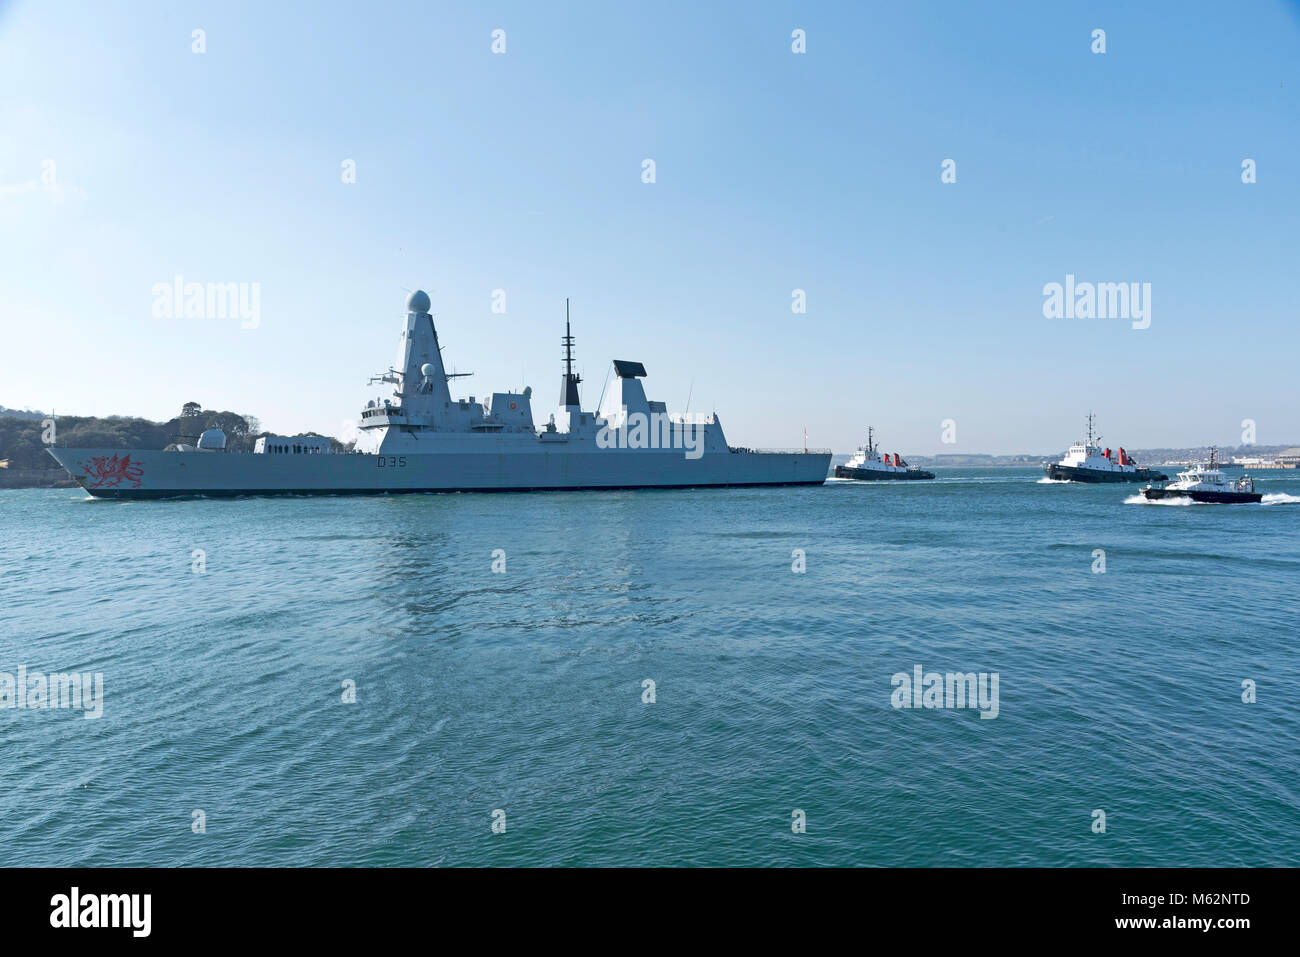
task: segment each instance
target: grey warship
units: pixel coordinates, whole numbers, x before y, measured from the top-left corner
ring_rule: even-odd
[[[828,476],[830,449],[755,450],[729,447],[718,415],[669,414],[665,402],[648,400],[641,381],[648,374],[641,361],[613,360],[614,377],[596,411],[582,409],[573,361],[574,340],[566,311],[563,370],[557,407],[540,426],[533,419],[531,387],[519,392],[494,392],[487,399],[453,398],[428,297],[418,290],[409,296],[396,365],[371,380],[393,385],[391,395],[368,401],[358,425],[372,451],[336,453],[328,441],[266,435],[251,453],[230,452],[219,429],[203,433],[196,445],[156,451],[94,448],[50,448],[53,456],[92,497],[128,499],[169,497],[298,494],[376,494],[412,492],[577,490],[796,485],[822,485]]]

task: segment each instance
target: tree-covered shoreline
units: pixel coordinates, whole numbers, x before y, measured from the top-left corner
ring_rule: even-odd
[[[196,402],[187,402],[178,416],[163,422],[129,416],[52,416],[28,410],[0,409],[0,487],[53,487],[71,484],[66,474],[46,451],[50,445],[65,447],[160,450],[179,444],[194,444],[205,429],[218,428],[226,434],[228,450],[239,452],[253,452],[257,438],[267,434],[255,416],[227,411],[205,410]]]

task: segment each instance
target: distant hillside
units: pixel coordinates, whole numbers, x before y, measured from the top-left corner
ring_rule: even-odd
[[[252,452],[258,438],[267,434],[255,416],[226,411],[204,410],[194,401],[182,406],[181,414],[165,422],[125,416],[91,417],[54,415],[55,446],[72,447],[162,450],[175,443],[193,444],[204,429],[221,428],[227,436],[227,448],[233,451]],[[0,406],[0,488],[61,487],[74,484],[46,451],[44,420],[50,416],[40,411],[6,409]],[[330,437],[335,451],[351,450],[353,443],[342,443]]]
[[[1199,462],[1207,460],[1209,455],[1209,446],[1198,446],[1178,448],[1160,448],[1130,451],[1140,462],[1149,464]],[[1295,443],[1279,445],[1218,446],[1218,460],[1225,463],[1234,457],[1258,457],[1269,458],[1294,447]]]
[[[1046,461],[1059,461],[1066,455],[1066,449],[1043,454],[990,455],[974,453],[908,457],[908,463],[928,467],[1035,467]],[[1209,454],[1208,446],[1175,448],[1126,449],[1140,464],[1151,465],[1205,461]],[[1279,445],[1218,446],[1219,460],[1226,462],[1235,456],[1267,458],[1294,447],[1295,443]]]
[[[46,417],[46,413],[38,411],[11,409],[0,405],[0,418],[34,419],[38,420]]]
[[[933,456],[906,456],[906,461],[910,464],[928,467],[1037,467],[1046,457],[1033,455],[993,455],[976,453],[958,454],[953,453]]]
[[[137,449],[162,449],[176,441],[193,442],[205,428],[221,428],[226,432],[228,449],[251,451],[261,427],[255,417],[226,411],[204,410],[196,403],[187,403],[179,416],[162,423],[141,418],[118,416],[103,417],[54,416],[54,444],[59,446]],[[41,487],[61,483],[66,476],[46,450],[44,420],[49,417],[43,412],[3,409],[0,413],[0,482],[1,487]]]

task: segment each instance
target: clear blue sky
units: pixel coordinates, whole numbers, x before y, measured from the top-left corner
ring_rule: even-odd
[[[1133,447],[1239,441],[1241,419],[1255,419],[1260,443],[1300,442],[1297,384],[1297,213],[1300,202],[1300,20],[1295,3],[690,3],[223,3],[8,3],[0,15],[0,404],[78,414],[174,415],[184,401],[255,414],[272,430],[337,432],[377,390],[364,381],[393,362],[406,288],[430,291],[448,364],[477,374],[452,390],[475,395],[532,384],[546,410],[557,400],[564,296],[571,297],[587,406],[594,406],[611,357],[644,361],[650,397],[720,415],[734,445],[821,444],[846,452],[873,423],[903,453],[1054,451],[1076,438],[1091,407],[1110,441]],[[1151,282],[1152,322],[1044,319],[1042,287],[1070,273],[1082,280]],[[154,318],[152,288],[179,273],[189,281],[260,283],[261,322]],[[956,419],[958,444],[940,444],[940,421]],[[807,290],[807,314],[791,313],[792,289]],[[807,54],[790,52],[792,29],[807,31]],[[1256,160],[1258,183],[1241,183],[1242,159]],[[507,53],[491,54],[491,31],[506,30]],[[656,160],[657,183],[641,183],[642,159]],[[939,182],[944,159],[957,161],[957,183]],[[1106,54],[1091,53],[1093,29],[1106,30]],[[506,290],[506,315],[490,312],[495,288]],[[191,52],[193,29],[205,29],[207,53]],[[357,183],[341,182],[343,160],[356,160]],[[40,183],[44,160],[55,160],[55,186]]]

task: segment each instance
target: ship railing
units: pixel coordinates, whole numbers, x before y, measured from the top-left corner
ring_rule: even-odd
[[[831,454],[832,450],[828,448],[761,448],[729,447],[730,453],[749,454]]]

